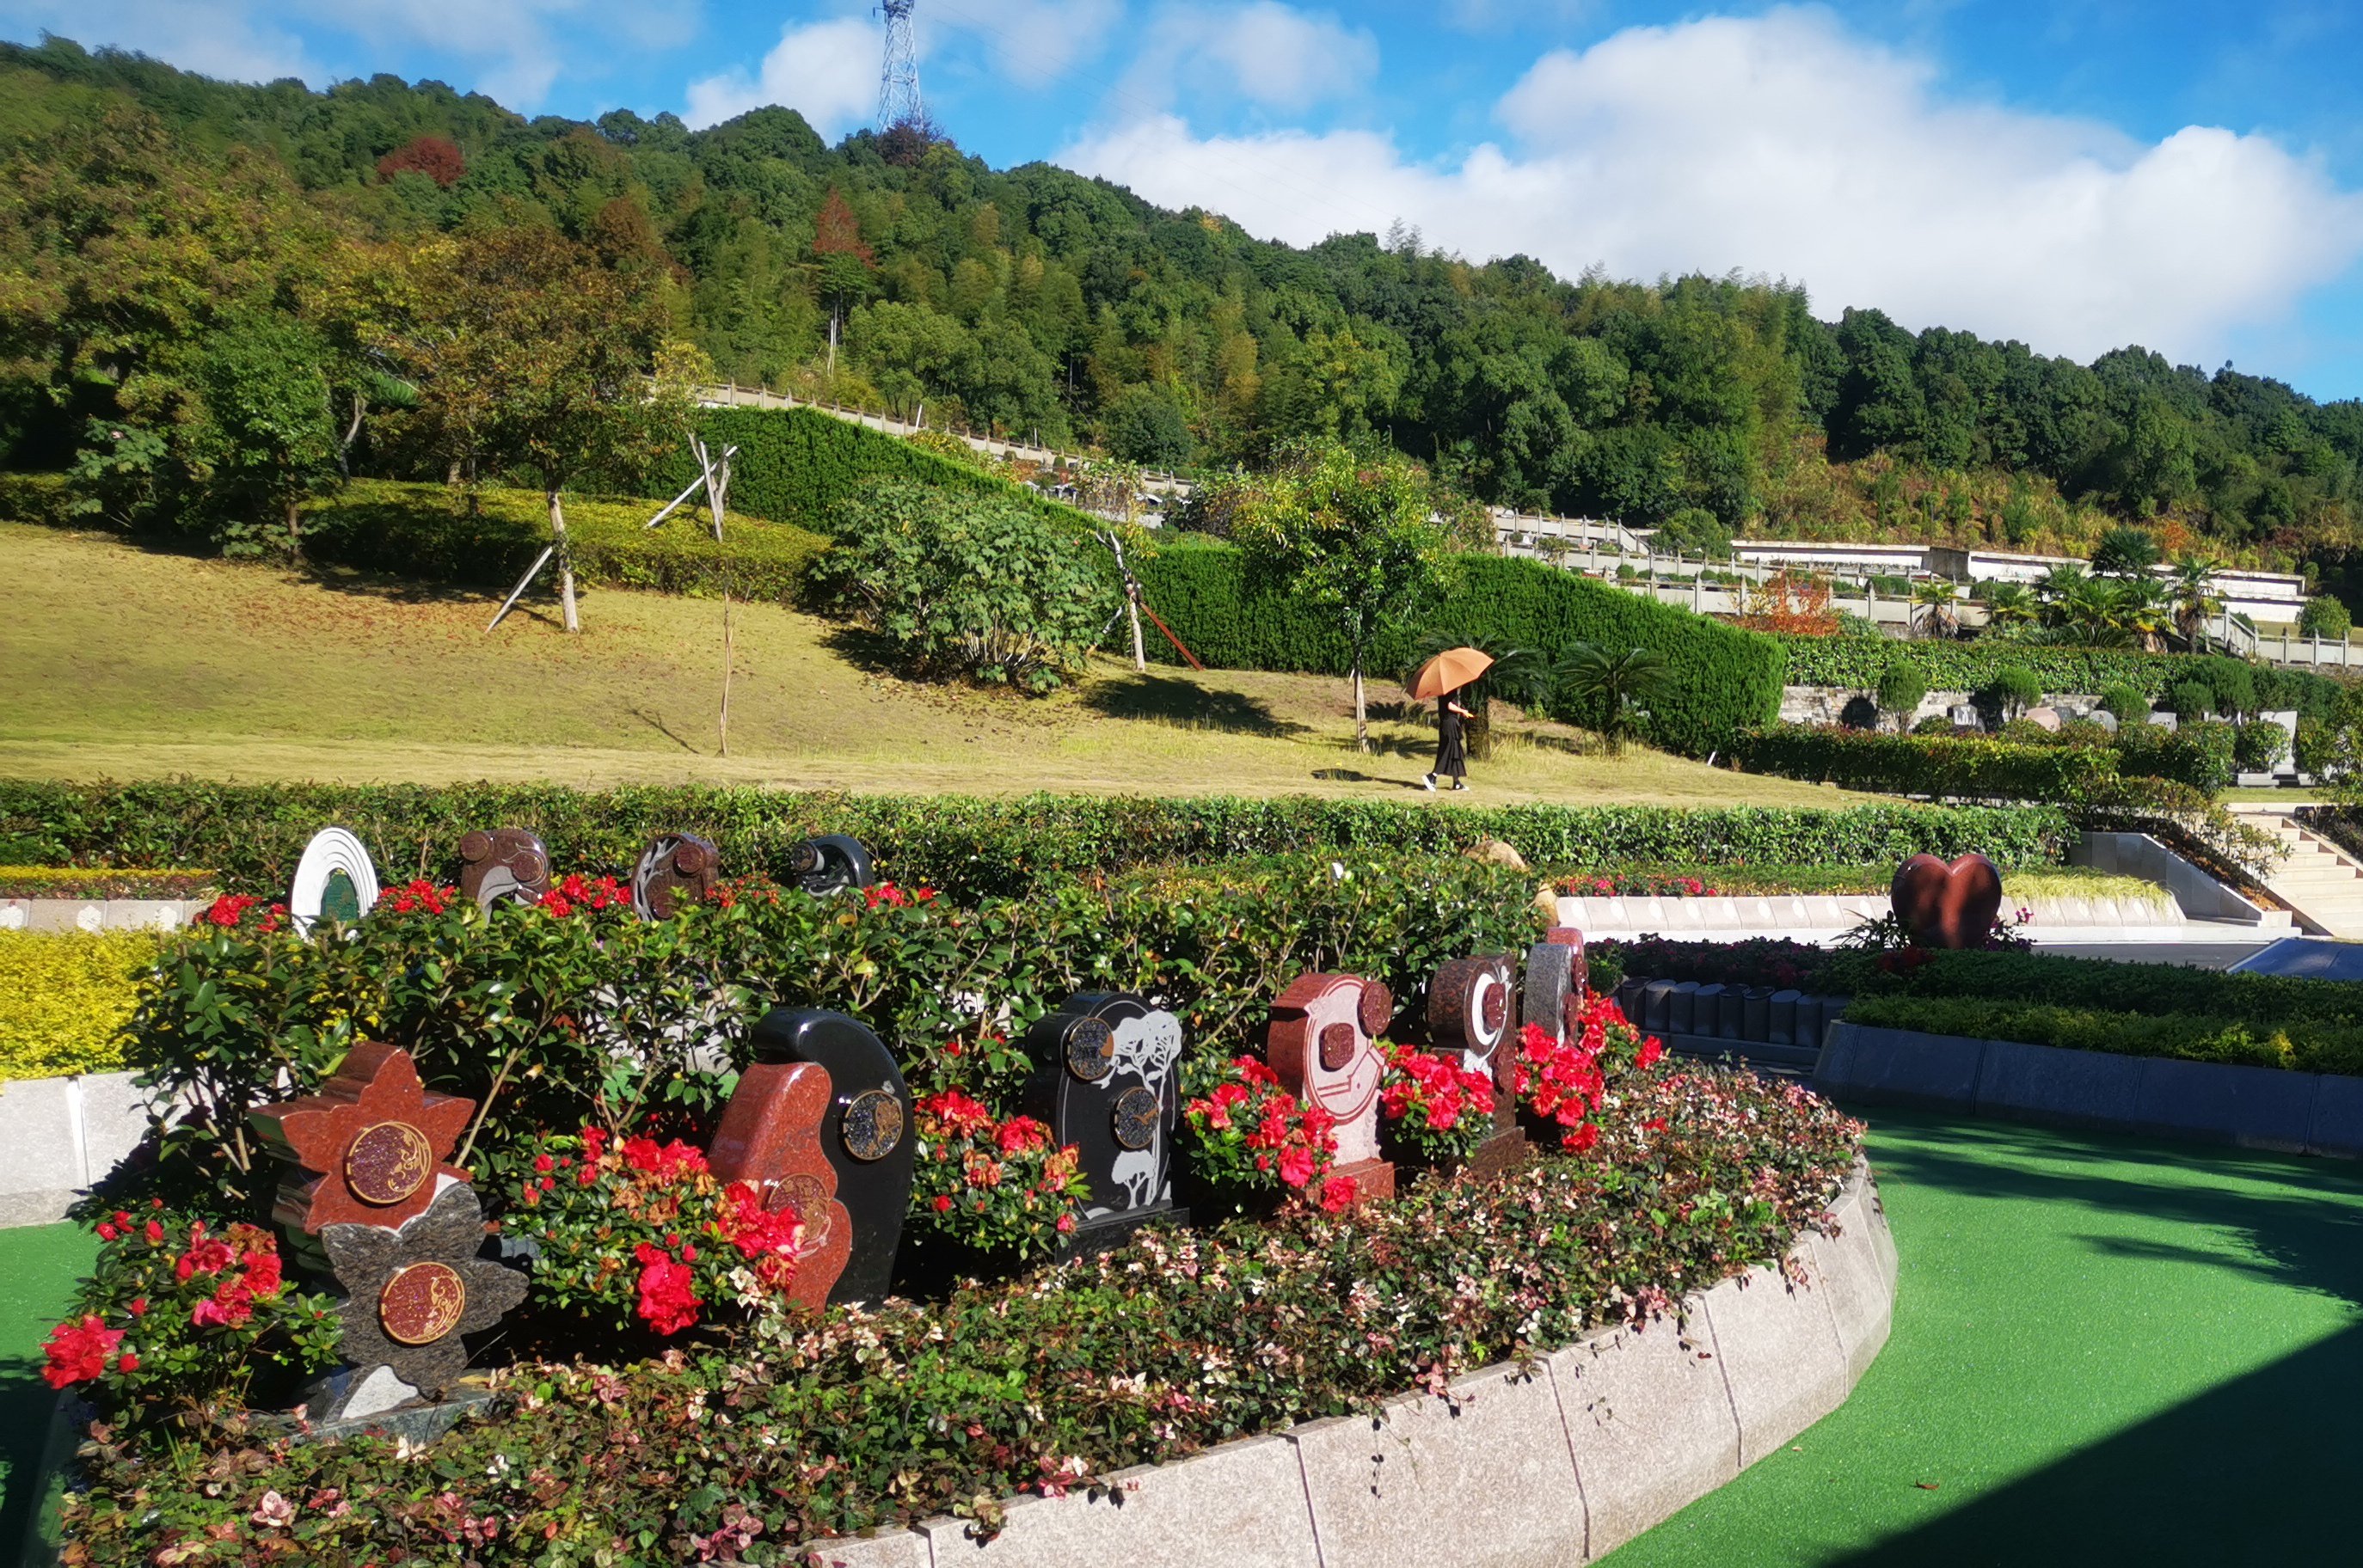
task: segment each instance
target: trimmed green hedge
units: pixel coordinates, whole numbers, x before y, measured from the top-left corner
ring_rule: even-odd
[[[787,851],[815,832],[849,833],[874,849],[884,874],[908,885],[933,884],[974,898],[1177,860],[1229,859],[1302,851],[1463,850],[1490,836],[1514,845],[1533,865],[1893,863],[1923,851],[1951,856],[1975,848],[2006,867],[2058,862],[2073,834],[2065,813],[2050,809],[1946,809],[1887,803],[1836,811],[1526,805],[1479,810],[1316,800],[1166,799],[1037,795],[1006,800],[779,792],[692,786],[584,792],[550,785],[250,785],[185,781],[118,785],[0,780],[0,860],[215,868],[229,888],[261,892],[284,887],[309,835],[331,823],[357,831],[388,875],[457,878],[457,842],[470,829],[516,824],[542,834],[561,870],[628,869],[651,834],[694,830],[720,845],[727,874],[763,871],[788,880]]]
[[[1937,952],[1909,972],[1883,971],[1871,957],[1854,954],[1834,960],[1826,984],[1847,995],[1892,994],[1931,997],[2002,998],[2064,1008],[2152,1014],[2204,1015],[2274,1027],[2307,1020],[2363,1026],[2363,986],[2311,978],[2218,971],[2177,965],[2128,963],[2003,951]]]
[[[1736,743],[1733,756],[1745,770],[1870,791],[1944,798],[2074,803],[2119,773],[2113,754],[2098,748],[2021,745],[2001,740],[1896,734],[1830,726],[1781,725],[1746,735]]]
[[[2333,1074],[2363,1075],[2363,1027],[2304,1019],[2276,1027],[2208,1014],[2115,1011],[1972,997],[1881,997],[1856,999],[1845,1015],[1850,1022],[1943,1035],[2010,1041],[2067,1049]]]
[[[362,480],[306,508],[306,553],[315,558],[413,577],[502,589],[508,588],[549,542],[546,501],[538,491],[484,489],[472,516],[454,491],[440,484]],[[726,582],[734,597],[793,601],[801,596],[809,564],[829,546],[826,539],[800,527],[727,514],[724,547],[715,544],[704,512],[679,513],[654,530],[644,526],[656,508],[641,502],[569,497],[564,503],[575,570],[585,583],[699,595],[717,593]]]
[[[1433,630],[1468,642],[1488,637],[1556,656],[1579,640],[1617,650],[1642,646],[1664,653],[1671,668],[1668,692],[1651,702],[1647,738],[1668,748],[1700,756],[1729,745],[1741,730],[1770,721],[1778,712],[1783,665],[1777,643],[1537,561],[1470,555],[1454,592],[1422,625],[1380,640],[1367,672],[1384,679],[1407,662],[1420,632]],[[1345,638],[1325,620],[1312,616],[1282,591],[1252,581],[1241,553],[1217,542],[1170,541],[1137,568],[1149,605],[1201,660],[1212,666],[1343,675],[1350,668]],[[1151,657],[1178,663],[1172,647],[1152,635]]]
[[[2036,675],[2047,691],[2097,694],[2112,685],[2130,686],[2154,701],[2177,681],[2206,678],[2209,660],[2195,656],[2052,646],[1996,639],[1902,641],[1881,637],[1817,637],[1785,635],[1776,638],[1785,648],[1787,684],[1874,690],[1882,672],[1900,658],[1922,669],[1932,690],[1976,690],[1987,686],[2003,666],[2018,666]],[[2310,672],[2253,666],[2258,706],[2272,709],[2294,709],[2304,716],[2330,719],[2336,715],[2344,690],[2337,681]]]

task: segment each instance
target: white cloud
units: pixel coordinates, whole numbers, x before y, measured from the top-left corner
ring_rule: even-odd
[[[1149,24],[1144,42],[1114,97],[1141,112],[1155,112],[1184,97],[1199,103],[1243,101],[1262,109],[1294,113],[1359,92],[1377,72],[1378,45],[1368,30],[1350,29],[1329,14],[1307,14],[1273,0],[1252,0],[1249,4],[1213,8],[1169,5]]]
[[[924,58],[931,50],[930,33],[938,28],[972,36],[989,45],[996,69],[1008,80],[1023,89],[1043,88],[1099,54],[1125,11],[1123,0],[1001,0],[997,5],[980,1],[974,9],[938,1],[919,8],[919,46]]]
[[[283,27],[253,13],[269,7],[238,2],[198,6],[181,0],[11,0],[5,7],[7,36],[30,42],[39,31],[52,32],[94,49],[105,45],[139,50],[187,70],[227,80],[261,82],[294,76],[315,82],[325,79],[301,41]]]
[[[685,121],[699,129],[768,104],[797,109],[824,138],[831,140],[871,117],[876,108],[882,43],[881,28],[868,20],[849,17],[786,28],[753,77],[743,67],[692,83],[688,90]]]
[[[1806,282],[1821,315],[1874,304],[1913,326],[1941,323],[2083,358],[2136,340],[2188,361],[2213,362],[2235,328],[2284,318],[2301,294],[2363,257],[2363,195],[2339,191],[2318,165],[2262,137],[2194,126],[2147,145],[2103,125],[1945,98],[1932,64],[1856,39],[1821,10],[1778,10],[1761,17],[1627,29],[1585,50],[1546,54],[1497,106],[1513,145],[1482,145],[1453,167],[1412,162],[1386,137],[1354,131],[1199,138],[1173,116],[1149,116],[1076,142],[1060,161],[1130,185],[1153,200],[1224,211],[1252,231],[1304,244],[1342,227],[1381,230],[1396,215],[1419,225],[1430,240],[1479,257],[1525,251],[1570,274],[1596,260],[1620,277],[1740,269]]]

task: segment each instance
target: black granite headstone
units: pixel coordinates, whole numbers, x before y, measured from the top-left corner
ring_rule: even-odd
[[[750,1043],[757,1063],[815,1063],[827,1071],[832,1092],[818,1132],[822,1151],[837,1176],[835,1198],[849,1216],[850,1253],[828,1299],[833,1303],[878,1301],[887,1294],[912,1184],[915,1159],[912,1098],[892,1055],[870,1028],[847,1015],[816,1010],[778,1008],[767,1013],[751,1032]]]
[[[815,837],[800,843],[791,854],[789,868],[804,892],[818,897],[874,886],[877,880],[873,858],[862,845],[849,836],[833,834]]]
[[[1028,1112],[1048,1123],[1056,1144],[1075,1146],[1088,1194],[1068,1248],[1089,1251],[1111,1242],[1149,1219],[1177,1214],[1171,1200],[1171,1160],[1179,1103],[1179,1061],[1182,1045],[1182,1023],[1174,1015],[1126,992],[1077,994],[1029,1029],[1024,1046],[1037,1066],[1027,1091]]]

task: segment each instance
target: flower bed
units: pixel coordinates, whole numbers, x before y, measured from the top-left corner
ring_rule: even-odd
[[[0,899],[38,899],[173,900],[210,896],[218,886],[219,878],[210,870],[120,869],[95,867],[0,867]]]
[[[1173,1459],[1246,1433],[1370,1408],[1388,1396],[1568,1343],[1596,1323],[1643,1319],[1746,1266],[1777,1261],[1832,1198],[1853,1159],[1860,1130],[1800,1088],[1711,1072],[1660,1070],[1633,1075],[1599,1111],[1591,1149],[1540,1158],[1499,1183],[1421,1182],[1397,1201],[1335,1219],[1306,1208],[1209,1232],[1144,1231],[1113,1253],[1007,1282],[963,1286],[940,1302],[890,1301],[880,1311],[760,1317],[732,1342],[693,1342],[681,1353],[623,1365],[528,1364],[506,1371],[492,1417],[461,1424],[420,1463],[375,1438],[322,1446],[266,1438],[234,1424],[176,1452],[110,1427],[85,1453],[89,1489],[69,1499],[65,1523],[82,1563],[229,1561],[538,1562],[615,1559],[790,1561],[796,1542],[954,1512],[993,1529],[1008,1495],[1081,1488],[1126,1465]]]
[[[124,1065],[122,1032],[136,1009],[138,978],[159,951],[159,938],[146,933],[26,933],[0,931],[0,1081],[117,1070]]]

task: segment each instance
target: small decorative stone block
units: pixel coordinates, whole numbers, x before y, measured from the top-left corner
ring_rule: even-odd
[[[652,838],[637,865],[631,885],[635,910],[644,921],[669,919],[679,903],[702,901],[711,895],[720,878],[720,856],[717,847],[703,838],[683,834],[666,834]]]
[[[1026,1092],[1030,1112],[1050,1126],[1053,1143],[1075,1147],[1090,1194],[1070,1243],[1075,1250],[1090,1250],[1159,1216],[1171,1214],[1171,1159],[1179,1106],[1179,1060],[1184,1042],[1181,1022],[1174,1014],[1126,992],[1079,994],[1033,1025],[1024,1045],[1037,1067]]]
[[[1769,1021],[1771,990],[1768,988],[1747,988],[1741,994],[1741,1023],[1737,1038],[1743,1041],[1770,1043]]]
[[[1719,1034],[1724,997],[1726,988],[1719,983],[1701,984],[1692,997],[1692,1034],[1700,1037],[1714,1037]]]
[[[849,836],[834,834],[806,839],[791,851],[789,869],[804,891],[815,897],[825,897],[844,891],[874,886],[877,880],[873,858],[863,845]]]
[[[1675,984],[1667,995],[1665,1032],[1685,1035],[1695,1033],[1696,998],[1701,988],[1697,981],[1683,981]]]
[[[772,1009],[752,1030],[750,1041],[757,1066],[810,1063],[826,1070],[831,1093],[815,1133],[822,1155],[836,1175],[834,1197],[849,1216],[847,1262],[826,1297],[832,1303],[877,1301],[887,1293],[915,1163],[912,1099],[891,1053],[865,1024],[838,1012]]]
[[[1641,1017],[1634,1021],[1646,1032],[1664,1033],[1670,1032],[1670,999],[1677,988],[1677,982],[1663,980],[1650,980],[1643,987],[1641,998]]]
[[[459,847],[463,865],[460,879],[461,892],[488,912],[498,902],[537,903],[550,886],[550,861],[542,840],[526,829],[505,828],[492,831],[477,830],[464,835]]]
[[[1765,1038],[1768,1043],[1781,1045],[1797,1044],[1797,1014],[1802,994],[1793,989],[1781,989],[1773,992],[1767,1001],[1768,1024]]]
[[[325,918],[347,925],[354,924],[374,906],[380,896],[379,879],[366,848],[349,830],[333,826],[314,836],[302,854],[292,883],[287,911],[296,934],[307,936],[317,922]]]
[[[438,1176],[464,1182],[468,1173],[447,1164],[474,1110],[474,1101],[425,1089],[409,1053],[380,1043],[356,1045],[316,1095],[256,1108],[248,1118],[265,1148],[294,1167],[282,1182],[273,1215],[300,1252],[310,1253],[306,1238],[337,1222],[398,1227],[427,1209],[435,1198]]]
[[[793,1209],[804,1227],[789,1297],[815,1309],[825,1305],[845,1270],[852,1247],[852,1216],[838,1196],[838,1174],[825,1154],[821,1133],[835,1097],[827,1069],[812,1062],[760,1061],[742,1072],[709,1151],[709,1166],[719,1181],[754,1183],[770,1210]]]
[[[1313,973],[1292,982],[1275,1001],[1267,1031],[1267,1059],[1284,1087],[1301,1099],[1319,1105],[1335,1118],[1337,1146],[1336,1175],[1353,1178],[1363,1201],[1392,1196],[1393,1166],[1378,1156],[1377,1099],[1384,1067],[1373,1042],[1393,1015],[1392,998],[1384,985],[1350,975]]]

